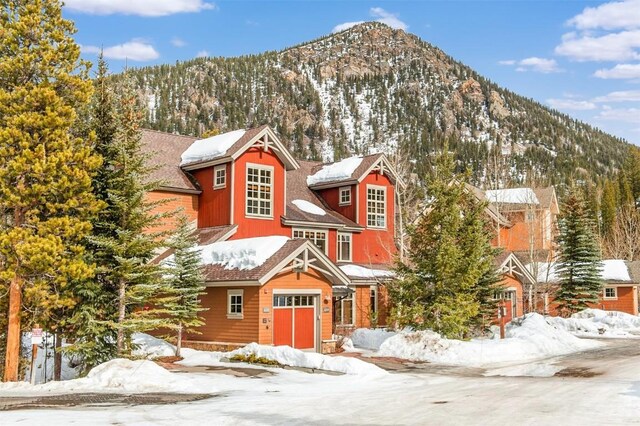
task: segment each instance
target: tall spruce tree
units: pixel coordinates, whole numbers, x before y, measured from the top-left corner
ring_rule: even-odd
[[[177,330],[176,356],[181,356],[181,346],[183,334],[187,332],[192,333],[196,332],[195,328],[205,323],[197,314],[205,309],[201,307],[199,298],[204,292],[204,278],[202,272],[200,251],[196,250],[198,242],[187,217],[181,214],[178,219],[177,231],[169,241],[169,247],[175,251],[165,264],[167,281],[169,292],[168,297],[164,304],[174,328]]]
[[[557,241],[559,248],[557,267],[560,287],[556,295],[560,311],[566,314],[572,313],[589,307],[590,304],[598,301],[603,285],[600,272],[602,266],[600,249],[593,221],[586,208],[584,200],[580,191],[573,189],[566,199],[561,215],[558,220],[559,231]]]
[[[73,40],[74,24],[62,18],[61,3],[57,0],[0,1],[0,294],[8,294],[7,309],[7,329],[5,341],[6,353],[4,373],[4,381],[17,381],[21,331],[36,322],[49,329],[57,327],[50,314],[54,310],[75,305],[76,300],[68,289],[74,282],[92,277],[93,268],[85,259],[84,237],[92,230],[88,219],[100,208],[91,190],[92,173],[100,166],[100,158],[92,153],[90,138],[73,137],[71,130],[77,119],[76,111],[89,101],[92,89],[87,64],[80,61],[80,48]]]
[[[400,326],[411,326],[419,329],[430,328],[448,337],[461,338],[470,334],[472,327],[482,324],[482,315],[492,315],[494,304],[492,298],[498,279],[495,269],[494,260],[497,253],[491,246],[492,233],[484,211],[486,204],[477,200],[466,188],[462,178],[453,178],[454,165],[452,157],[445,147],[445,153],[438,157],[433,174],[428,180],[427,190],[429,201],[426,212],[418,219],[417,223],[409,232],[411,241],[406,262],[399,262],[397,266],[398,279],[389,287],[393,307],[392,316]]]
[[[152,212],[157,204],[147,200],[147,193],[158,188],[159,183],[148,178],[151,170],[147,164],[147,155],[142,151],[140,126],[142,115],[142,109],[130,79],[126,78],[117,90],[116,129],[109,144],[110,135],[105,131],[104,149],[105,165],[109,172],[105,173],[103,185],[107,206],[96,227],[97,234],[90,238],[95,247],[95,257],[98,268],[97,279],[100,284],[116,294],[115,311],[112,318],[107,318],[105,322],[115,333],[117,354],[121,356],[127,356],[131,350],[130,333],[153,329],[169,325],[164,315],[167,311],[162,307],[167,291],[158,265],[150,262],[164,244],[163,233],[154,232],[164,215]]]

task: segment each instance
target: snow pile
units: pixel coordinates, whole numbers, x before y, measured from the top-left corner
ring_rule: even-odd
[[[321,208],[317,206],[306,200],[297,199],[292,201],[292,202],[296,207],[305,212],[315,215],[321,216],[325,216],[326,212]]]
[[[188,149],[181,154],[181,165],[206,161],[219,157],[225,154],[231,146],[241,138],[245,134],[246,130],[242,129],[229,132],[204,139],[194,141]]]
[[[587,309],[578,313],[572,315],[571,318],[551,317],[547,318],[547,321],[556,327],[561,328],[575,335],[594,337],[631,337],[640,336],[640,317],[621,312],[613,311],[605,311],[597,309]]]
[[[378,350],[384,341],[391,337],[395,336],[398,333],[381,329],[373,329],[359,328],[354,331],[350,337],[350,339],[354,347],[374,350]]]
[[[602,263],[600,276],[602,280],[608,281],[625,282],[632,282],[631,278],[629,274],[628,268],[624,260],[616,259],[610,259],[608,260],[603,260]],[[538,282],[556,282],[559,280],[558,269],[558,264],[554,263],[539,262],[539,263],[526,264],[526,269],[536,276]]]
[[[374,365],[357,359],[338,356],[329,356],[310,352],[306,352],[286,346],[269,346],[252,343],[244,347],[230,352],[207,352],[187,350],[183,353],[184,359],[177,363],[187,366],[195,366],[218,365],[223,358],[231,358],[235,355],[244,355],[255,354],[260,357],[276,361],[283,365],[340,372],[351,375],[381,376],[388,373]]]
[[[372,269],[353,264],[348,264],[339,266],[342,271],[348,276],[352,277],[365,278],[392,278],[396,275],[392,271],[384,270],[380,270]]]
[[[144,333],[134,333],[132,336],[132,342],[136,348],[132,352],[133,356],[138,357],[143,357],[150,359],[167,356],[175,356],[175,346],[174,346],[163,340]]]
[[[539,204],[539,201],[534,191],[530,188],[509,188],[511,189],[489,190],[486,191],[486,197],[488,201],[493,203],[516,204]]]
[[[338,181],[351,178],[355,170],[359,167],[362,162],[363,158],[358,156],[354,156],[335,163],[323,166],[322,169],[317,172],[313,175],[307,177],[307,185],[310,186],[326,182]]]
[[[554,327],[546,322],[544,317],[538,314],[528,314],[522,320],[513,321],[507,326],[506,339],[500,340],[475,339],[468,341],[452,340],[444,338],[432,331],[403,331],[383,342],[377,355],[455,365],[480,366],[495,363],[540,359],[584,350],[599,346],[600,342],[581,340],[563,329]]]
[[[222,265],[226,269],[250,270],[260,266],[282,248],[289,238],[282,236],[271,236],[267,237],[260,237],[218,242],[197,248],[201,251],[202,263],[205,265]]]

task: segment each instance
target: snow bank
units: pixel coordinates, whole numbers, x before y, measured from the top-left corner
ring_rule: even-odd
[[[487,200],[493,203],[518,204],[539,204],[539,201],[534,191],[530,188],[509,188],[511,189],[489,190],[485,191]]]
[[[540,359],[584,350],[599,346],[599,342],[582,340],[574,336],[562,328],[557,328],[547,323],[544,317],[538,314],[529,314],[520,320],[514,320],[507,326],[506,339],[500,340],[474,339],[470,341],[451,340],[442,337],[437,333],[430,331],[403,331],[383,342],[377,355],[455,365],[481,366],[494,363]]]
[[[246,355],[254,353],[258,356],[273,360],[287,366],[309,368],[340,372],[351,375],[365,375],[369,376],[386,375],[385,371],[374,365],[357,359],[338,356],[329,356],[310,352],[306,352],[286,346],[269,346],[252,343],[244,347],[230,352],[216,352],[188,351],[184,352],[184,359],[177,363],[187,366],[195,366],[218,365],[222,358],[231,358],[236,354]]]
[[[338,266],[346,275],[353,277],[368,278],[391,278],[396,275],[391,271],[385,270],[380,270],[372,269],[353,264],[351,264]]]
[[[200,247],[202,260],[203,265],[222,265],[226,269],[250,270],[260,266],[282,248],[289,238],[284,236],[270,236],[268,237],[260,237],[218,242]]]
[[[137,348],[131,353],[136,357],[143,357],[150,359],[167,356],[175,356],[175,346],[174,346],[163,340],[144,333],[134,333],[132,336],[132,342]]]
[[[326,211],[319,207],[305,200],[298,199],[291,201],[296,207],[305,212],[315,215],[322,216],[326,216]]]
[[[313,175],[307,177],[307,185],[310,186],[326,182],[338,181],[351,178],[355,170],[359,167],[362,162],[363,158],[358,156],[347,158],[335,163],[323,166],[320,170]]]
[[[220,157],[226,153],[228,149],[244,135],[246,130],[242,129],[229,132],[204,139],[194,141],[188,149],[181,154],[181,165],[205,161]]]
[[[350,337],[352,343],[354,347],[374,350],[378,350],[384,341],[391,337],[395,336],[398,333],[381,329],[369,329],[361,328],[355,330]]]
[[[636,337],[640,336],[640,317],[621,312],[613,311],[605,311],[597,309],[587,309],[578,313],[574,314],[569,318],[553,317],[546,318],[548,322],[575,335],[594,337]]]

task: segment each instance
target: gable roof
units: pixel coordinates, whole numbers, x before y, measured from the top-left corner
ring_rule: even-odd
[[[180,167],[180,156],[196,139],[195,137],[185,136],[145,129],[141,130],[141,148],[143,153],[148,157],[147,164],[153,169],[149,176],[149,180],[162,182],[160,189],[172,191],[194,193],[200,193],[199,189],[182,170]]]
[[[618,259],[607,259],[603,261],[603,267],[601,270],[600,277],[606,284],[615,284],[630,285],[640,283],[640,261],[635,261],[631,262]],[[537,263],[526,264],[526,268],[532,272],[532,275],[538,276],[537,283],[557,283],[559,278],[557,272],[558,265],[554,262],[539,262]]]
[[[495,262],[498,272],[511,275],[517,278],[524,283],[525,281],[531,284],[535,284],[536,281],[529,268],[523,265],[516,255],[512,252],[503,252],[498,256],[496,257]]]
[[[314,223],[326,225],[326,227],[363,229],[362,227],[351,220],[334,211],[323,201],[321,197],[308,187],[306,183],[306,177],[321,163],[305,161],[299,161],[299,169],[287,171],[286,176],[287,185],[286,192],[287,199],[286,210],[283,220],[285,223],[298,222]],[[300,206],[292,202],[295,200],[302,200],[312,204],[314,206],[325,211],[325,215],[313,214],[300,208]]]
[[[297,266],[306,267],[302,264],[305,258],[314,262],[308,262],[306,266],[317,271],[323,275],[331,282],[335,284],[350,284],[349,278],[319,249],[311,241],[304,239],[289,239],[272,255],[259,266],[249,269],[229,268],[219,264],[204,265],[204,274],[207,284],[222,283],[226,285],[236,281],[244,284],[263,285],[277,274],[292,269]],[[254,240],[250,238],[244,240]],[[242,240],[233,240],[237,242]]]
[[[226,225],[201,228],[196,228],[193,232],[197,239],[200,246],[208,245],[216,242],[225,241],[237,232],[238,226],[237,224],[233,225]],[[163,252],[153,259],[152,263],[159,263],[174,253],[175,249],[168,249]]]
[[[190,145],[195,155],[185,158],[181,163],[181,167],[185,170],[194,170],[228,162],[237,159],[240,155],[253,146],[258,146],[266,150],[271,148],[277,157],[282,161],[285,166],[286,170],[292,170],[299,167],[298,163],[293,157],[286,146],[280,141],[274,131],[267,125],[264,125],[243,131],[237,130],[218,135],[207,139],[196,140]],[[211,144],[211,149],[207,151],[206,146]]]
[[[379,170],[382,174],[386,174],[394,184],[397,183],[402,184],[391,164],[383,153],[378,153],[359,157],[350,157],[337,162],[323,164],[318,162],[311,170],[307,182],[308,186],[314,189],[321,189],[360,183],[366,176],[374,170]],[[343,169],[344,173],[330,173],[325,176],[321,175],[332,169]],[[355,164],[355,158],[360,159],[359,163]],[[351,162],[356,167],[349,167]]]
[[[499,224],[506,227],[511,227],[512,225],[508,218],[501,214],[494,204],[489,202],[485,208],[485,212],[495,221]],[[478,201],[483,202],[487,201],[487,197],[485,191],[479,188],[469,184],[465,182],[465,189],[475,197]]]
[[[559,213],[558,204],[554,186],[550,186],[545,188],[535,188],[533,189],[539,201],[541,208],[546,209],[552,209],[555,214]]]

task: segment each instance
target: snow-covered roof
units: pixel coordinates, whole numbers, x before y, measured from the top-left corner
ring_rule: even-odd
[[[220,265],[227,269],[250,270],[260,266],[282,248],[289,238],[284,236],[269,236],[263,237],[250,238],[228,241],[218,242],[204,246],[198,247],[200,251],[203,265]]]
[[[344,180],[351,178],[353,174],[363,161],[363,157],[359,156],[349,157],[338,162],[323,166],[319,171],[312,175],[307,177],[307,185],[311,186],[322,183]]]
[[[606,281],[627,282],[631,282],[632,281],[627,264],[624,260],[616,259],[602,260],[601,274],[600,275],[601,279]],[[527,264],[526,267],[537,279],[538,283],[551,282],[556,282],[560,279],[557,273],[558,264],[556,263],[539,262],[534,264]]]
[[[339,267],[347,276],[357,278],[367,278],[371,279],[382,278],[392,278],[396,275],[392,271],[386,270],[373,269],[353,264],[348,264],[344,265],[340,265]]]
[[[183,165],[211,160],[223,156],[229,149],[236,142],[246,133],[246,130],[240,129],[210,137],[205,139],[195,140],[187,150],[182,153],[181,158],[181,166]]]
[[[292,203],[301,210],[307,213],[320,216],[326,216],[326,211],[312,203],[308,201],[299,199],[294,199],[296,200],[292,200]]]
[[[539,204],[539,201],[533,189],[529,188],[509,188],[511,189],[489,190],[485,191],[486,195],[488,201],[494,203],[517,204]]]

